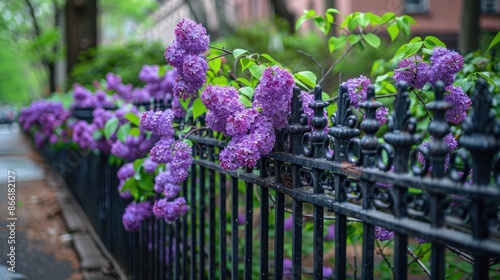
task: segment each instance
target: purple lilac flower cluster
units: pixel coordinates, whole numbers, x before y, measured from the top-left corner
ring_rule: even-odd
[[[449,148],[450,152],[455,150],[458,146],[458,142],[455,138],[451,133],[448,133],[443,139],[443,140]],[[430,136],[430,141],[424,141],[420,146],[420,148],[428,148],[430,144],[430,143],[434,141],[434,137]],[[419,153],[418,152],[417,159],[421,164],[425,164],[425,159],[423,154]],[[445,169],[447,169],[449,165],[450,157],[448,154],[445,159]],[[433,167],[432,163],[429,163],[429,167],[428,170],[432,172]]]
[[[472,103],[471,99],[464,93],[461,87],[455,86],[450,85],[445,88],[446,92],[443,100],[448,102],[453,106],[448,110],[446,112],[445,119],[449,122],[453,124],[459,124],[465,120],[467,113],[467,111],[471,109]]]
[[[287,118],[291,111],[291,101],[293,88],[295,84],[292,76],[290,72],[278,66],[272,66],[266,68],[260,81],[258,86],[256,87],[254,97],[254,107],[261,107],[263,114],[267,116],[272,122],[274,128],[280,130],[284,128],[287,124]]]
[[[433,84],[440,79],[447,86],[451,85],[455,80],[455,75],[462,69],[464,61],[463,57],[459,53],[447,49],[443,47],[437,47],[433,49],[430,59],[430,63],[424,61],[422,57],[415,55],[402,60],[395,69],[393,77],[396,82],[403,81],[407,82],[412,88],[421,89],[427,83]]]
[[[205,28],[201,24],[197,24],[193,20],[185,18],[178,23],[174,31],[176,38],[172,44],[167,47],[164,56],[168,64],[176,68],[178,75],[173,90],[175,96],[185,99],[196,95],[197,91],[202,87],[206,80],[206,73],[208,69],[208,64],[203,54],[208,50],[210,40]]]
[[[74,92],[73,90],[73,95],[74,101],[73,106],[76,108],[88,108],[105,107],[109,108],[114,107],[114,104],[110,97],[106,93],[106,92],[100,89],[96,90],[95,94],[88,89],[79,84],[75,83],[73,86]]]
[[[65,137],[65,134],[58,132],[58,128],[63,126],[71,115],[71,111],[64,108],[61,102],[42,100],[37,100],[28,107],[21,109],[18,120],[21,126],[24,130],[33,132],[34,134],[36,147],[40,147],[44,140],[48,139],[52,144],[60,140],[66,140],[58,138]]]
[[[152,217],[153,212],[151,202],[147,201],[143,202],[135,203],[137,202],[132,202],[126,207],[125,212],[122,216],[122,223],[125,229],[130,232],[134,232],[139,230],[142,221],[148,218]]]
[[[96,129],[96,127],[94,124],[90,124],[83,120],[79,120],[72,125],[72,140],[82,149],[93,149],[97,147],[96,141],[93,138],[93,134]]]
[[[188,211],[189,207],[183,197],[177,197],[181,188],[180,184],[187,178],[189,168],[192,163],[192,151],[190,146],[183,142],[174,139],[174,130],[172,125],[175,114],[174,110],[170,110],[163,111],[148,111],[141,116],[140,126],[143,129],[151,131],[155,135],[161,137],[150,151],[150,159],[152,163],[148,163],[149,166],[154,163],[159,164],[165,164],[165,170],[157,174],[155,180],[154,191],[163,194],[164,198],[155,201],[153,208],[154,215],[158,218],[162,218],[168,222],[174,221]]]
[[[134,160],[145,156],[155,144],[158,141],[159,137],[154,135],[150,136],[141,128],[139,136],[128,135],[123,142],[116,138],[116,134],[112,135],[108,142],[110,145],[110,150],[112,154],[125,160],[129,162],[134,161]],[[123,124],[127,122],[125,114],[129,112],[136,114],[138,114],[138,109],[134,106],[129,106],[118,109],[114,113],[114,117],[117,117],[119,121],[119,124]]]
[[[383,241],[392,240],[394,236],[395,232],[394,231],[390,231],[382,227],[375,226],[375,236],[379,241]]]
[[[360,103],[366,100],[367,96],[367,92],[368,86],[371,82],[366,76],[360,75],[360,77],[347,80],[347,81],[342,84],[346,86],[350,101],[350,105],[355,108],[359,108]],[[387,122],[388,108],[382,106],[376,110],[376,114],[375,117],[381,127],[383,125]]]
[[[120,168],[117,173],[117,177],[119,181],[118,189],[120,197],[125,198],[123,199],[128,199],[132,198],[132,197],[129,190],[122,190],[124,184],[126,180],[134,176],[135,174],[133,163],[127,163],[120,167]]]
[[[261,156],[266,155],[272,150],[275,142],[275,129],[283,129],[287,123],[287,117],[290,113],[290,103],[294,84],[293,77],[289,71],[278,66],[272,66],[265,69],[259,84],[255,90],[254,101],[251,108],[247,108],[240,102],[238,92],[234,87],[208,85],[201,95],[201,100],[208,110],[206,118],[207,125],[213,130],[221,132],[232,137],[226,148],[219,155],[220,164],[225,169],[236,169],[244,166],[252,168],[256,165]]]

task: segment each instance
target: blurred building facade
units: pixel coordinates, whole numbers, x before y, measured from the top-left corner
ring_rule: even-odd
[[[412,26],[412,35],[432,35],[437,36],[445,42],[450,48],[456,48],[461,27],[461,21],[463,0],[372,0],[368,1],[354,0],[309,0],[305,1],[285,1],[288,10],[295,15],[296,19],[302,15],[304,10],[313,9],[320,14],[324,13],[326,7],[330,8],[332,4],[345,15],[356,11],[363,12],[371,12],[378,15],[382,15],[386,12],[393,12],[398,15],[407,14],[411,16],[417,21],[418,25]],[[233,27],[250,25],[257,20],[270,18],[274,15],[273,6],[270,0],[202,0],[196,1],[174,0],[163,0],[159,9],[152,15],[154,23],[151,27],[144,29],[140,35],[145,40],[158,40],[168,44],[174,39],[173,32],[176,23],[185,16],[197,20],[193,17],[192,8],[204,9],[207,16],[207,23],[213,31],[218,29],[217,15],[223,15],[228,24]],[[481,0],[481,27],[484,32],[496,32],[500,30],[500,0]],[[299,31],[304,32],[315,29],[311,22],[307,22]],[[189,8],[188,3],[201,2],[201,6]],[[223,12],[215,12],[218,5]]]

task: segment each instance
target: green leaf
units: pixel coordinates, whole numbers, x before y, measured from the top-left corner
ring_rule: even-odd
[[[355,18],[351,18],[347,23],[348,28],[350,32],[351,32],[359,25],[357,17]]]
[[[117,117],[113,117],[106,122],[104,129],[105,138],[108,139],[111,137],[118,127],[118,119]]]
[[[119,191],[119,192],[123,192],[127,190],[134,190],[137,186],[137,182],[134,177],[130,177],[132,178],[128,178],[124,183],[122,187]]]
[[[366,15],[368,14],[363,13],[359,13],[358,19],[358,23],[362,29],[363,29],[369,25],[370,23],[370,18]]]
[[[399,29],[397,25],[396,24],[392,24],[387,26],[387,30],[391,38],[391,41],[394,41],[397,37],[399,33]]]
[[[315,74],[310,71],[302,71],[295,74],[293,75],[295,76],[301,81],[305,84],[312,88],[314,88],[316,85],[317,78]]]
[[[490,44],[487,50],[488,51],[500,42],[500,30],[493,39]]]
[[[216,74],[218,73],[221,67],[221,57],[218,58],[214,59],[213,59],[208,62],[208,65],[212,71]]]
[[[427,48],[423,48],[421,49],[422,53],[429,55],[432,55],[433,52],[432,49]]]
[[[141,125],[140,124],[140,120],[139,116],[134,113],[130,112],[126,112],[128,113],[125,113],[124,117],[128,120],[133,124],[137,126]]]
[[[341,14],[339,10],[332,8],[328,8],[326,11],[326,13],[331,14]]]
[[[235,80],[247,86],[251,86],[251,85],[250,81],[246,80],[248,79],[242,78],[238,78]]]
[[[466,93],[470,90],[469,89],[473,87],[475,83],[467,78],[465,78],[463,79],[456,84],[461,87],[463,92]]]
[[[138,158],[140,159],[136,159],[133,163],[133,167],[135,171],[139,171],[139,169],[145,160],[145,158]]]
[[[368,44],[377,49],[380,47],[381,42],[380,38],[376,35],[372,33],[369,33],[363,36],[363,37]]]
[[[418,52],[418,50],[422,47],[423,43],[424,42],[417,42],[415,43],[411,43],[407,44],[404,57],[408,57],[411,56]]]
[[[397,24],[400,30],[401,31],[407,36],[409,36],[410,32],[410,25],[407,19],[403,17],[398,17],[396,20],[396,24]]]
[[[483,78],[489,83],[494,86],[495,91],[499,89],[498,88],[495,82],[490,76],[491,73],[489,72],[477,72],[477,74],[481,76]]]
[[[266,66],[262,65],[253,65],[249,67],[249,70],[253,77],[254,77],[259,80],[262,76],[264,71],[266,68]]]
[[[402,17],[410,24],[415,24],[416,26],[417,22],[413,17],[412,17],[408,15],[403,15]]]
[[[233,51],[233,55],[235,59],[239,58],[242,55],[247,52],[247,50],[241,49],[236,49],[234,50]]]
[[[148,174],[143,171],[141,171],[141,180],[138,180],[139,187],[147,191],[149,191],[153,190],[154,186],[154,183],[152,177]]]
[[[179,101],[180,102],[182,107],[183,107],[187,112],[190,101],[191,98],[188,98],[184,100],[185,99],[180,98]]]
[[[251,101],[247,96],[243,95],[239,95],[239,99],[246,108],[248,108],[252,106],[252,102]]]
[[[325,101],[329,99],[330,99],[330,98],[329,94],[323,91],[322,94],[322,100]]]
[[[240,59],[240,63],[242,68],[242,72],[246,70],[247,68],[251,66],[256,65],[256,64],[252,59],[248,57],[243,57],[245,58]]]
[[[346,36],[343,34],[342,33],[339,37],[335,37],[335,36],[330,37],[329,42],[328,40],[329,49],[331,53],[336,49],[338,49],[342,47],[346,42]]]
[[[427,48],[432,49],[437,46],[444,47],[446,47],[446,45],[440,40],[436,37],[434,36],[426,36],[424,40],[424,44]]]
[[[127,137],[129,134],[131,127],[130,123],[127,123],[118,128],[117,133],[117,139],[124,143],[126,141]]]
[[[367,12],[366,15],[368,17],[369,21],[372,26],[376,26],[380,24],[381,18],[378,16],[370,12]]]
[[[296,77],[294,75],[294,81],[296,84],[297,85],[305,89],[311,89],[307,86]]]
[[[299,17],[296,23],[295,29],[298,30],[303,23],[310,18],[306,15],[303,15]]]
[[[358,34],[351,34],[347,37],[347,42],[348,40],[349,44],[353,45],[360,41],[362,38],[362,36]]]
[[[244,95],[250,100],[252,100],[254,93],[254,89],[251,87],[246,86],[248,87],[243,87],[239,89],[239,92]]]
[[[141,136],[140,135],[140,129],[136,127],[132,127],[130,130],[129,134],[132,136],[137,137]]]
[[[318,16],[314,18],[314,22],[315,24],[325,35],[328,34],[330,28],[330,24],[326,24],[324,18],[320,16]]]
[[[204,113],[208,111],[204,104],[202,103],[201,98],[196,98],[193,103],[193,119],[195,119]]]
[[[94,130],[92,134],[92,138],[95,140],[97,140],[101,138],[102,136],[102,132],[99,130]]]
[[[385,14],[381,16],[380,24],[385,24],[395,19],[396,17],[395,13],[391,12],[386,12]]]
[[[264,53],[265,54],[261,54],[260,56],[265,58],[270,61],[273,65],[279,65],[280,63],[278,62],[273,58],[269,55]]]

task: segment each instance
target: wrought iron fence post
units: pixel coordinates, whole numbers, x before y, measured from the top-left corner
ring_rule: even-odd
[[[415,134],[416,126],[416,119],[410,114],[409,110],[410,102],[408,90],[408,86],[406,82],[400,82],[397,87],[398,93],[394,102],[394,113],[388,117],[388,125],[390,132],[384,135],[384,140],[393,146],[395,151],[394,156],[394,173],[399,174],[404,174],[408,173],[409,167],[408,163],[411,147],[421,139],[421,135]],[[394,259],[395,279],[406,279],[407,273],[407,259],[408,235],[396,232],[395,237]],[[407,217],[407,202],[406,204],[407,186],[396,184],[394,186],[395,198],[394,215],[399,219]]]
[[[340,85],[337,102],[338,106],[336,112],[331,116],[332,126],[329,130],[324,146],[329,149],[330,143],[334,142],[333,157],[327,152],[326,154],[328,159],[333,159],[336,164],[347,164],[347,149],[349,141],[360,134],[360,130],[356,128],[357,124],[357,118],[352,112],[350,105],[350,101],[346,85]],[[335,217],[335,279],[346,279],[346,262],[347,222],[346,215],[336,212]],[[335,173],[334,178],[335,202],[340,203],[346,201],[345,184],[347,175]]]
[[[427,108],[434,112],[434,118],[430,123],[428,128],[429,132],[434,139],[429,145],[429,154],[430,160],[433,166],[432,173],[432,177],[436,179],[445,177],[445,157],[449,154],[450,150],[443,139],[450,131],[450,126],[445,120],[445,111],[451,108],[451,104],[444,100],[444,83],[439,81],[434,84],[435,100],[426,105]],[[444,209],[443,205],[446,195],[442,193],[434,193],[430,192],[430,203],[431,225],[434,228],[440,228],[444,226]],[[431,255],[431,273],[433,279],[444,279],[445,275],[445,246],[437,243],[433,243]]]
[[[492,99],[487,87],[486,83],[483,79],[479,79],[476,84],[474,95],[474,107],[472,111],[463,123],[464,135],[459,139],[460,143],[470,151],[473,161],[472,165],[473,175],[472,175],[474,186],[480,188],[487,187],[490,183],[494,157],[500,148],[500,123],[495,120],[490,108]],[[497,215],[498,202],[490,201],[482,199],[472,199],[470,211],[473,237],[481,240],[488,238],[490,220],[494,220]],[[488,256],[476,254],[474,260],[474,279],[488,279],[489,261]]]

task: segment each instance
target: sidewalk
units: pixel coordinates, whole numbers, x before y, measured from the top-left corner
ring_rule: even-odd
[[[58,202],[59,188],[48,176],[43,167],[43,161],[30,147],[25,141],[16,126],[11,129],[6,125],[0,125],[0,231],[0,280],[14,279],[55,280],[71,279],[72,280],[83,279],[80,269],[80,262],[71,242],[72,236],[68,232],[62,217]],[[8,207],[8,171],[15,172],[15,197],[17,202],[14,216],[10,215]],[[11,254],[12,245],[14,247],[15,259],[15,273],[9,272],[8,268],[14,263],[9,263],[7,254]],[[15,228],[7,225],[15,223]],[[14,238],[15,243],[7,243]],[[9,218],[17,218],[17,220],[6,220]],[[8,240],[9,236],[14,237]]]

